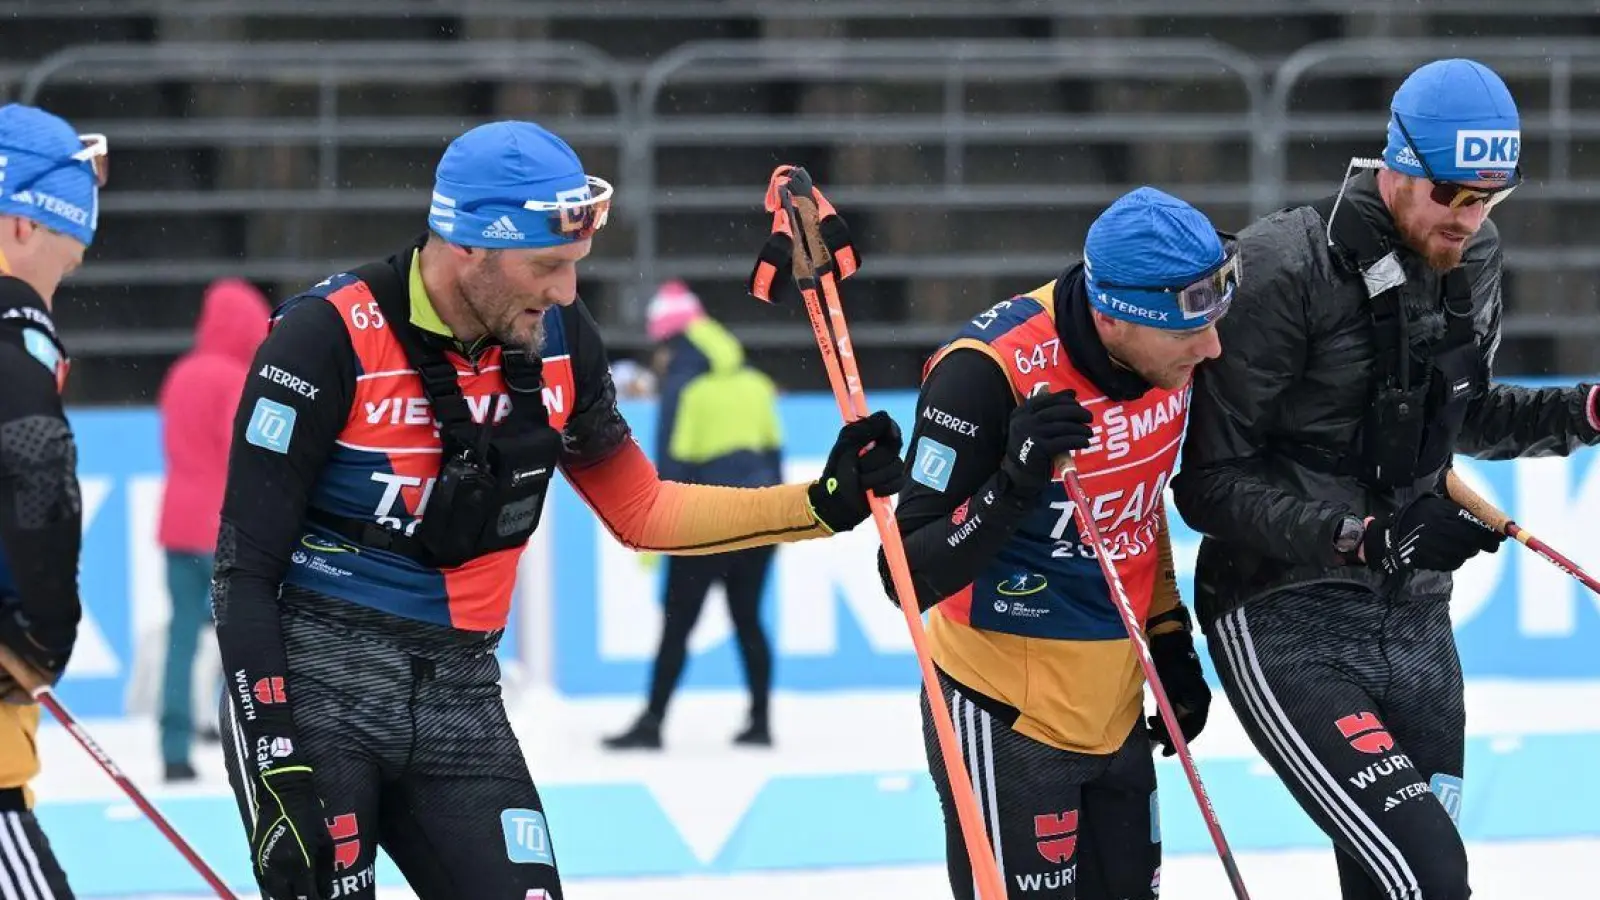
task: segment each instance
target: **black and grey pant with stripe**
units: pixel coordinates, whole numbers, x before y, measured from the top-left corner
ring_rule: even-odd
[[[562,900],[563,894],[542,802],[502,702],[494,639],[483,639],[439,625],[411,621],[296,589],[285,589],[282,627],[288,667],[284,680],[294,719],[296,752],[312,767],[334,853],[332,877],[323,895],[328,900],[373,900],[377,895],[374,869],[382,847],[420,900],[535,897]],[[224,755],[247,835],[256,824],[257,762],[272,755],[271,744],[251,746],[239,722],[243,712],[236,692],[223,697]]]
[[[1009,900],[1150,900],[1158,895],[1161,857],[1156,779],[1149,735],[1141,721],[1114,755],[1086,755],[1055,748],[1011,729],[1016,710],[960,685],[939,672],[942,692],[951,712],[955,733]],[[972,900],[976,895],[973,876],[925,692],[922,698],[925,743],[930,772],[941,801],[947,837],[947,866],[955,900]]]
[[[1238,607],[1205,625],[1208,647],[1229,699],[1250,738],[1304,810],[1334,842],[1343,900],[1466,900],[1469,896],[1466,853],[1454,820],[1460,808],[1464,750],[1464,689],[1447,602],[1388,600],[1361,586],[1320,584],[1281,590]]]
[[[26,808],[23,790],[19,788],[0,789],[0,900],[73,900],[73,894],[44,834],[33,813]]]

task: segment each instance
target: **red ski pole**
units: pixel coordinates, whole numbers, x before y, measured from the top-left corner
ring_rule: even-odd
[[[237,900],[236,896],[190,845],[160,813],[83,727],[77,719],[56,697],[51,687],[27,664],[6,648],[0,646],[0,666],[66,729],[168,840],[223,900]]]
[[[1452,469],[1446,476],[1446,491],[1450,498],[1495,530],[1518,541],[1543,558],[1571,576],[1596,594],[1600,594],[1600,583],[1569,558],[1550,547],[1470,488]]]
[[[1071,455],[1056,459],[1061,479],[1073,504],[1074,515],[1079,524],[1082,536],[1096,551],[1094,555],[1112,592],[1114,601],[1155,699],[1174,749],[1186,774],[1196,800],[1237,900],[1250,900],[1234,856],[1222,830],[1220,822],[1198,773],[1187,743],[1178,724],[1177,717],[1154,665],[1142,627],[1115,567],[1104,551],[1106,543],[1093,518],[1093,506],[1082,486]]]

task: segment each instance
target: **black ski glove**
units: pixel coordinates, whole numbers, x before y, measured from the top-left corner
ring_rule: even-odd
[[[1212,696],[1188,630],[1163,633],[1148,639],[1152,659],[1176,716],[1185,741],[1193,741],[1205,727]],[[1163,747],[1163,756],[1173,756],[1176,750],[1165,723],[1158,711],[1147,720],[1152,742]]]
[[[901,458],[902,436],[897,424],[886,412],[879,411],[843,426],[829,455],[822,474],[808,489],[808,498],[814,517],[832,533],[849,531],[872,514],[867,497],[868,491],[879,497],[892,497],[899,493],[905,482],[905,466]]]
[[[1365,565],[1377,571],[1391,575],[1417,570],[1454,571],[1480,552],[1496,552],[1505,538],[1456,503],[1438,495],[1425,494],[1394,511],[1374,518],[1363,535],[1362,552]]]
[[[69,661],[74,647],[77,629],[76,621],[65,617],[38,619],[31,617],[18,596],[0,597],[0,643],[36,672],[46,684],[53,686],[59,681]],[[35,700],[7,673],[0,669],[0,703],[31,704]]]
[[[1008,426],[1008,445],[1002,468],[1011,484],[1025,492],[1036,493],[1044,489],[1053,479],[1055,457],[1086,448],[1093,441],[1092,414],[1077,401],[1075,392],[1069,390],[1051,394],[1040,393],[1023,400],[1011,414]]]
[[[312,770],[304,765],[262,771],[254,783],[257,815],[251,837],[253,871],[267,900],[324,900],[323,886],[330,884],[333,874],[333,843],[323,817],[321,802],[315,788]]]

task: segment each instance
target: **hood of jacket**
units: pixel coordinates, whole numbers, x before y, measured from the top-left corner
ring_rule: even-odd
[[[212,284],[205,293],[200,316],[196,328],[195,352],[202,354],[223,356],[247,365],[267,332],[271,308],[265,296],[251,284],[241,279],[225,279]]]

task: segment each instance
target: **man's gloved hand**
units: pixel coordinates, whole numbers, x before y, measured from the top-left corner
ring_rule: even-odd
[[[1167,632],[1149,638],[1148,642],[1155,667],[1178,719],[1178,723],[1185,741],[1192,741],[1205,727],[1212,695],[1193,645],[1191,634],[1186,630]],[[1177,751],[1159,711],[1147,720],[1152,742],[1163,746],[1163,756],[1173,756]]]
[[[59,621],[32,618],[24,608],[18,596],[0,597],[0,643],[34,671],[44,683],[53,686],[59,681],[68,663],[75,643],[77,623],[65,620]],[[34,702],[27,690],[8,673],[0,668],[0,703],[27,704]]]
[[[1375,517],[1368,526],[1362,538],[1361,559],[1372,569],[1390,575],[1417,570],[1454,571],[1480,552],[1496,552],[1505,538],[1456,503],[1438,495],[1424,494],[1393,512]]]
[[[304,766],[290,766],[280,769],[269,769],[258,776],[255,786],[257,815],[251,838],[253,868],[258,882],[268,900],[324,900],[323,887],[331,883],[333,872],[333,843],[324,820],[321,801],[316,791],[311,768]]]
[[[1002,468],[1012,483],[1026,491],[1038,492],[1050,483],[1054,475],[1054,459],[1061,455],[1088,447],[1093,439],[1092,414],[1078,402],[1074,392],[1069,390],[1051,394],[1039,393],[1024,399],[1011,414],[1008,427],[1008,445]]]
[[[868,491],[880,497],[892,497],[899,493],[905,482],[904,462],[901,458],[902,438],[899,428],[886,412],[880,411],[843,426],[829,455],[821,477],[808,489],[808,498],[814,517],[832,533],[850,530],[872,514],[867,498]]]

